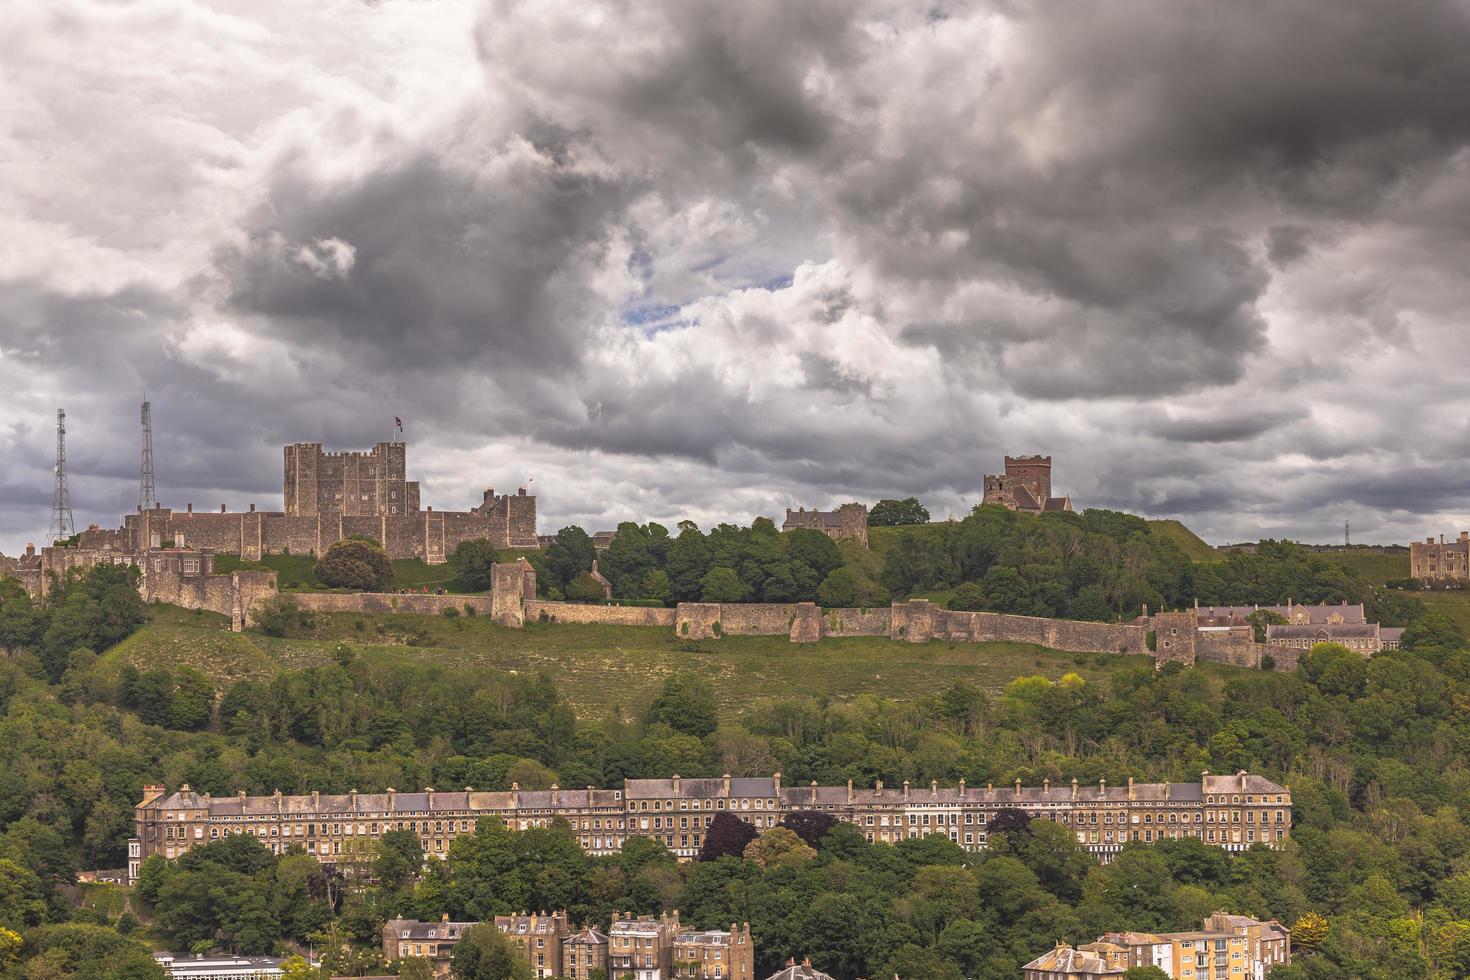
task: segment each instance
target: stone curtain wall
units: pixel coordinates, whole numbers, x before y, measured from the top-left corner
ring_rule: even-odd
[[[140,582],[140,593],[146,602],[163,602],[191,609],[202,609],[220,613],[230,618],[232,631],[238,632],[255,623],[259,604],[278,593],[275,571],[238,571],[225,575],[183,576],[171,571],[146,571]]]
[[[627,606],[586,605],[574,603],[535,600],[524,603],[525,619],[530,622],[549,622],[674,628],[676,624],[676,610],[671,608]]]
[[[424,511],[415,514],[294,516],[283,513],[253,511],[232,513],[154,509],[126,516],[121,537],[133,551],[168,542],[258,561],[264,554],[320,555],[334,542],[357,535],[379,542],[392,558],[420,558],[431,564],[444,562],[462,541],[485,538],[498,548],[537,549],[535,497],[517,495],[495,498],[484,511],[456,512]]]
[[[836,637],[859,636],[888,636],[891,630],[892,610],[888,606],[868,609],[848,608],[827,609],[822,611],[822,631],[824,635]]]
[[[1198,633],[1196,639],[1196,660],[1229,664],[1236,666],[1260,669],[1264,657],[1270,656],[1275,663],[1275,671],[1294,671],[1300,653],[1298,649],[1273,647],[1255,643],[1249,629],[1216,632],[1204,631]]]
[[[423,615],[442,615],[445,608],[452,608],[459,612],[474,608],[476,615],[492,615],[492,597],[487,595],[432,595],[408,593],[324,593],[289,593],[286,597],[302,610],[321,613],[339,613],[384,614],[401,613]]]
[[[1031,617],[982,612],[935,611],[933,638],[953,641],[976,642],[1004,641],[1030,643],[1071,652],[1134,654],[1148,654],[1146,637],[1148,630],[1146,626],[1113,624]]]
[[[1197,660],[1197,614],[1191,611],[1177,612],[1160,612],[1153,617],[1153,627],[1156,635],[1154,656],[1157,665],[1172,661],[1192,667]]]

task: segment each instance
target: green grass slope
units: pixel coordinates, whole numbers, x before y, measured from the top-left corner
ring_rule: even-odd
[[[1219,556],[1215,550],[1180,521],[1176,519],[1147,520],[1147,522],[1153,533],[1173,540],[1192,561],[1213,561]]]
[[[1408,578],[1410,573],[1409,552],[1405,551],[1385,554],[1373,552],[1353,550],[1321,553],[1321,557],[1342,567],[1351,573],[1362,576],[1376,584],[1382,584],[1387,581]]]
[[[882,637],[829,639],[813,645],[793,645],[783,636],[725,638],[695,642],[680,639],[665,629],[568,624],[532,624],[522,631],[501,627],[482,617],[317,615],[308,635],[275,639],[252,631],[230,634],[222,618],[154,607],[155,620],[101,658],[98,669],[114,671],[124,662],[142,669],[195,665],[222,688],[241,678],[267,679],[279,671],[327,664],[344,649],[362,658],[425,661],[456,669],[492,668],[523,672],[549,670],[583,719],[600,719],[616,704],[631,713],[651,700],[669,674],[689,671],[710,680],[726,717],[736,717],[754,701],[801,696],[846,700],[866,693],[907,700],[937,693],[959,679],[994,692],[1018,676],[1040,674],[1054,679],[1073,671],[1091,682],[1104,682],[1126,669],[1151,666],[1149,657],[1061,653],[1026,644],[906,644]],[[1210,676],[1236,669],[1207,666]]]
[[[237,570],[272,570],[278,572],[278,582],[282,591],[307,591],[327,588],[315,577],[314,568],[316,559],[308,555],[277,555],[265,555],[260,561],[243,561],[237,557],[228,555],[215,555],[214,566],[216,573],[222,574]],[[420,559],[393,559],[395,586],[400,588],[461,591],[454,587],[452,574],[447,564],[428,564]]]

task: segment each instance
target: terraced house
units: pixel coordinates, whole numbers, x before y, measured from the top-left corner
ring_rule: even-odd
[[[1203,774],[1197,783],[1078,784],[998,787],[944,787],[884,786],[784,786],[780,776],[626,780],[620,789],[543,790],[441,791],[328,794],[211,797],[184,786],[171,794],[162,785],[147,786],[135,812],[136,837],[129,844],[129,880],[135,880],[141,861],[154,853],[173,860],[193,846],[234,833],[253,834],[277,854],[296,844],[326,864],[351,863],[372,851],[369,845],[389,829],[415,832],[428,855],[443,858],[456,836],[474,831],[480,819],[494,817],[517,831],[564,821],[585,851],[596,854],[616,853],[629,836],[657,838],[684,859],[696,856],[715,814],[732,813],[762,831],[777,825],[787,812],[823,812],[857,827],[869,842],[890,842],[930,835],[944,836],[970,851],[984,848],[995,817],[1008,809],[1068,826],[1086,849],[1105,862],[1126,843],[1190,837],[1236,852],[1258,844],[1277,845],[1290,835],[1290,788],[1242,771],[1233,775]]]

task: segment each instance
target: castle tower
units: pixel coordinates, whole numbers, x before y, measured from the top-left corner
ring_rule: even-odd
[[[1005,456],[1004,461],[1006,478],[1009,483],[1025,486],[1038,501],[1043,504],[1052,496],[1051,481],[1052,458],[1048,456],[1033,455],[1017,457]]]

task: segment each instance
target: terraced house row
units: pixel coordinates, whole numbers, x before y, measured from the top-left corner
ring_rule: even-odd
[[[1036,787],[1010,786],[899,786],[784,786],[780,776],[625,780],[621,789],[560,789],[487,792],[477,790],[366,793],[211,797],[184,785],[171,794],[162,786],[148,786],[135,810],[136,836],[129,845],[129,878],[136,878],[140,861],[155,853],[172,860],[194,846],[234,833],[253,834],[278,854],[294,844],[329,864],[361,858],[370,843],[390,829],[417,833],[427,854],[443,858],[456,835],[474,832],[478,819],[495,816],[517,831],[564,820],[584,850],[594,854],[616,853],[629,836],[659,839],[683,859],[695,857],[716,814],[732,813],[760,830],[775,827],[788,812],[823,812],[859,828],[869,842],[890,842],[939,834],[970,850],[985,848],[988,829],[1000,812],[1014,810],[1069,826],[1083,846],[1104,861],[1128,842],[1191,837],[1234,851],[1285,840],[1291,828],[1290,788],[1242,771],[1231,776],[1203,773],[1199,782],[1181,783],[1067,784]]]

